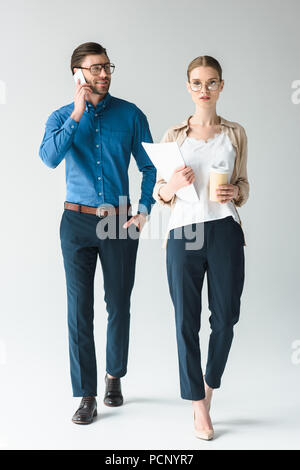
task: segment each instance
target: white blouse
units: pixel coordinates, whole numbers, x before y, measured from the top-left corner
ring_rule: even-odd
[[[177,198],[169,220],[168,230],[190,224],[224,218],[231,215],[239,224],[239,218],[234,203],[231,201],[224,203],[210,201],[209,196],[209,180],[211,167],[219,168],[223,168],[228,171],[228,184],[230,181],[234,166],[236,155],[235,150],[227,134],[223,131],[206,141],[190,137],[186,138],[180,148],[185,164],[193,169],[195,176],[194,186],[200,200],[193,203],[184,201],[178,197]]]

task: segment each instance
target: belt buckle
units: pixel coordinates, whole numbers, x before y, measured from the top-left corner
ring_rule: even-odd
[[[96,215],[99,217],[105,216],[104,217],[108,215],[108,210],[104,208],[106,207],[100,206],[96,208]]]

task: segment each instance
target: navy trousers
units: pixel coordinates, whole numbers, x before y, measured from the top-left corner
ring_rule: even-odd
[[[127,229],[119,228],[119,217],[124,224],[129,219],[130,215],[110,215],[106,218],[114,218],[116,230],[115,236],[99,237],[98,224],[103,218],[96,215],[64,209],[60,225],[60,237],[66,278],[70,367],[73,397],[97,396],[97,371],[93,329],[94,309],[94,277],[98,255],[102,266],[106,307],[108,315],[106,347],[106,370],[111,376],[120,377],[126,375],[128,354],[130,321],[130,297],[134,282],[137,249],[139,241],[139,231],[133,224]],[[135,239],[129,237],[128,232],[134,230],[136,234]]]
[[[201,294],[204,277],[207,272],[208,304],[211,313],[209,319],[211,330],[205,376],[206,383],[213,388],[219,388],[233,339],[233,326],[238,322],[240,313],[240,300],[244,283],[244,236],[241,225],[229,216],[224,218],[177,228],[170,230],[166,259],[169,288],[175,312],[181,398],[191,400],[200,400],[205,398],[205,392],[199,343],[201,304]],[[186,243],[190,243],[196,240],[196,235],[191,239],[191,232],[203,233],[202,242],[196,250],[187,249]]]

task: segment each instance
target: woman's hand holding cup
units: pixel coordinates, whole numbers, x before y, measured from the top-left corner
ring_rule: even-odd
[[[220,203],[225,203],[237,198],[239,193],[239,188],[237,185],[227,184],[222,184],[221,186],[220,184],[216,190],[216,195],[219,200]]]

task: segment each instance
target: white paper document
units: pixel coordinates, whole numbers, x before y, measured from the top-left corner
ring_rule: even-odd
[[[149,157],[156,168],[159,175],[168,182],[174,170],[185,164],[177,142],[155,143],[148,143],[142,142],[142,144]],[[193,183],[188,186],[182,187],[175,194],[181,199],[188,202],[198,202],[199,199]]]

